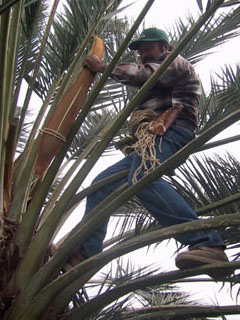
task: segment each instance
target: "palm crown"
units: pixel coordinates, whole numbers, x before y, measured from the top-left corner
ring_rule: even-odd
[[[237,251],[235,262],[197,268],[193,270],[158,273],[153,268],[136,270],[129,264],[124,268],[119,259],[113,269],[100,280],[92,280],[98,271],[113,260],[136,249],[159,242],[185,232],[218,227],[228,248],[239,248],[239,162],[230,155],[226,157],[205,157],[202,161],[198,156],[201,150],[214,147],[208,141],[224,129],[239,120],[239,68],[224,67],[219,80],[212,81],[210,93],[202,94],[199,134],[195,140],[135,185],[114,193],[86,218],[78,224],[62,241],[58,251],[52,254],[50,248],[56,235],[75,205],[94,190],[118,178],[116,176],[78,192],[81,185],[101,155],[113,149],[114,140],[128,133],[127,118],[137,104],[179,52],[195,65],[208,54],[208,50],[238,35],[240,11],[239,1],[208,1],[206,8],[197,0],[201,12],[197,21],[190,15],[187,24],[180,19],[169,33],[174,50],[170,56],[147,82],[138,93],[115,82],[108,77],[118,61],[132,61],[136,58],[126,48],[142,20],[154,1],[148,0],[140,15],[131,27],[124,21],[115,18],[120,1],[68,0],[61,12],[57,11],[59,1],[55,0],[48,15],[47,1],[3,1],[1,5],[1,103],[1,172],[0,180],[1,204],[0,228],[1,242],[1,306],[4,319],[56,319],[60,317],[68,319],[137,319],[156,318],[173,319],[177,311],[178,318],[205,319],[209,316],[239,313],[239,307],[221,306],[214,308],[192,304],[171,285],[184,278],[205,273],[208,268],[240,268]],[[38,131],[50,117],[71,88],[81,69],[81,61],[91,48],[91,35],[99,35],[105,42],[105,60],[110,62],[104,74],[93,83],[81,110],[76,117],[65,142],[41,179],[36,182],[35,163],[39,151],[41,136]],[[211,218],[166,228],[156,225],[134,197],[138,190],[163,175],[170,169],[178,167],[192,154],[196,154],[178,169],[177,176],[169,179],[173,185],[197,211],[200,216]],[[68,272],[62,273],[62,267],[69,256],[99,224],[106,217],[115,212],[121,228],[106,242],[104,252],[84,261]],[[134,292],[145,309],[128,309]],[[23,84],[28,83],[23,106],[18,107],[18,100]],[[35,106],[31,98],[34,93],[43,101],[41,107]],[[35,119],[29,126],[28,117],[29,110],[33,110]],[[238,274],[228,280],[233,286],[238,284]],[[231,10],[220,14],[216,11],[221,5]],[[216,143],[222,145],[229,141],[223,140]],[[62,169],[71,164],[67,171]],[[231,141],[239,139],[237,135]]]

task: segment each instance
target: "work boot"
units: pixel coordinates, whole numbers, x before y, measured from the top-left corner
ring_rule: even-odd
[[[85,256],[84,258],[80,249],[78,249],[73,252],[73,253],[68,259],[64,265],[62,271],[65,272],[69,271],[70,270],[75,266],[85,260],[86,260]],[[57,251],[59,246],[54,244],[52,244],[51,247],[51,256],[53,256],[56,252]]]
[[[70,256],[66,262],[65,266],[64,264],[64,269],[67,269],[68,270],[78,264],[87,259],[83,257],[81,250],[76,250],[76,252],[75,250],[71,256]],[[68,269],[67,267],[68,265]]]
[[[177,267],[181,270],[183,270],[201,266],[214,263],[221,262],[229,262],[228,258],[225,253],[223,249],[218,247],[207,247],[202,246],[198,247],[195,247],[185,252],[179,254],[176,258],[175,263]],[[229,276],[234,272],[228,269],[220,269],[218,270],[214,270],[206,272],[209,276],[216,280]]]

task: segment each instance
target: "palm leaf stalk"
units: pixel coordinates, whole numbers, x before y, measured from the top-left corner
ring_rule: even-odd
[[[0,7],[0,14],[4,13],[6,10],[11,9],[9,8],[21,0],[11,0],[9,1],[5,1],[5,3],[3,3]]]
[[[229,225],[238,225],[240,221],[240,214],[237,213],[205,220],[199,220],[169,227],[154,231],[147,232],[143,235],[136,236],[132,239],[123,242],[109,249],[86,260],[72,269],[72,270],[64,274],[47,286],[37,295],[31,304],[30,299],[35,293],[35,289],[31,284],[22,292],[12,308],[12,312],[9,316],[8,320],[18,320],[19,312],[21,309],[21,301],[25,301],[26,309],[19,320],[32,319],[36,319],[56,296],[60,293],[61,299],[69,300],[73,295],[76,289],[76,279],[80,287],[100,269],[104,265],[108,262],[117,257],[155,242],[167,239],[184,233],[210,229],[216,229],[219,227],[225,227]],[[168,274],[173,274],[176,276],[170,280],[173,280],[203,273],[212,268],[218,267],[223,269],[228,268],[233,270],[240,268],[240,262],[234,262],[230,263],[219,263],[184,271],[178,271],[166,273],[161,277],[164,283],[168,282]],[[45,276],[46,267],[50,265],[51,261],[46,265],[33,276],[32,281],[37,285]],[[118,287],[112,296],[112,293],[109,298],[115,300],[117,296]],[[129,291],[133,291],[133,286],[127,284]],[[71,284],[74,289],[72,292]],[[155,281],[153,285],[157,285]],[[26,307],[29,302],[29,307]]]
[[[31,8],[29,8],[27,4],[25,7],[25,14],[26,26],[29,22],[30,26],[30,30],[25,32],[28,39],[28,44],[26,45],[26,49],[24,49],[24,61],[21,75],[19,78],[19,87],[16,92],[12,106],[11,117],[13,117],[16,106],[17,98],[18,100],[18,95],[22,82],[22,78],[27,71],[30,71],[25,69],[29,66],[28,62],[30,52],[33,47],[35,40],[36,42],[36,33],[39,32],[37,36],[40,40],[42,32],[42,27],[34,23],[35,19],[38,19],[43,22],[45,21],[45,16],[46,12],[42,9],[45,8],[46,10],[46,1],[36,1],[36,5],[34,9],[34,19],[32,16]],[[28,88],[27,93],[21,111],[18,129],[18,137],[19,137],[26,114],[29,107],[29,103],[32,93],[32,88]],[[38,49],[37,47],[35,53],[37,56],[35,65],[32,70],[34,74],[33,77],[35,78],[39,70],[40,63],[42,54],[47,40],[43,38],[41,42],[41,47]],[[45,36],[47,37],[48,32],[50,26],[47,26],[47,30]],[[19,22],[19,28],[21,28]],[[29,12],[26,11],[29,9]],[[33,83],[30,85],[33,86]],[[29,35],[28,34],[29,31]]]
[[[199,148],[200,149],[196,151],[199,152],[211,149],[212,148],[228,144],[229,143],[235,142],[240,140],[240,135],[236,135],[231,137],[230,137],[215,141],[211,142],[208,143]]]
[[[186,319],[186,317],[198,317],[194,319],[200,319],[200,317],[213,317],[225,315],[230,315],[239,314],[240,310],[240,306],[196,306],[186,305],[176,306],[178,305],[170,306],[163,306],[165,305],[157,307],[152,307],[141,309],[137,309],[133,311],[123,313],[121,316],[121,319],[126,320],[139,320],[150,319],[154,320],[159,319],[167,320],[174,319],[177,315],[177,319],[181,320],[182,319]],[[71,320],[74,320],[72,316]],[[76,319],[80,318],[75,318]]]
[[[28,164],[28,170],[25,166],[24,176],[19,167],[17,168],[18,172],[17,179],[13,179],[13,188],[11,206],[8,212],[8,220],[14,223],[18,223],[21,218],[22,213],[25,211],[26,204],[26,200],[28,197],[31,183],[32,175],[32,170],[35,159],[33,154]],[[33,55],[37,54],[35,46],[33,51],[32,47],[35,45],[36,38],[39,38],[39,33],[41,33],[41,30],[39,30],[38,23],[34,24],[33,21],[42,22],[45,17],[44,13],[46,9],[44,5],[44,1],[40,2],[36,0],[36,4],[32,10],[31,5],[29,9],[30,13],[25,13],[26,26],[24,31],[26,35],[27,39],[26,49],[24,49],[24,54],[22,63],[23,65],[19,76],[18,83],[16,83],[15,93],[20,89],[23,77],[26,72],[27,65],[31,55],[29,52],[32,48],[33,53],[31,52]],[[28,108],[28,104],[26,102],[22,109],[20,122],[19,126],[21,127],[21,122],[23,122],[25,112]],[[16,97],[14,97],[13,102],[12,109],[10,117],[12,117],[14,112],[16,111]],[[18,163],[21,163],[24,158],[23,155]],[[37,150],[37,144],[36,142],[35,153]],[[17,187],[18,192],[14,192]],[[18,188],[19,184],[21,185],[21,188]],[[22,25],[19,25],[20,30]],[[27,10],[28,6],[24,9]],[[30,17],[29,19],[28,14]]]
[[[42,59],[45,48],[49,34],[52,23],[53,20],[60,0],[55,0],[53,3],[52,7],[46,27],[44,33],[42,37],[42,42],[41,40],[39,51],[37,55],[35,63],[34,62],[33,74],[29,83],[28,89],[25,98],[22,110],[20,122],[18,129],[18,137],[19,137],[25,117],[33,91],[34,84],[35,82],[40,69]],[[15,99],[17,98],[16,96]]]
[[[10,202],[12,191],[12,180],[13,168],[15,149],[15,144],[17,133],[18,119],[13,119],[15,120],[10,121],[9,126],[8,139],[6,145],[6,156],[4,172],[4,210],[7,212],[9,209]]]
[[[220,6],[222,7],[226,7],[235,5],[239,5],[240,3],[240,1],[239,0],[233,1],[235,0],[231,0],[227,1]]]
[[[83,199],[93,193],[109,184],[118,180],[123,177],[127,176],[127,175],[129,171],[128,169],[120,171],[116,174],[112,175],[97,182],[86,188],[75,195],[71,200],[71,201],[66,209],[67,210],[69,210]]]
[[[29,158],[28,165],[24,169],[21,175],[21,185],[25,188],[19,189],[18,187],[18,192],[14,193],[15,187],[13,190],[13,196],[10,208],[7,214],[7,218],[9,222],[14,223],[19,223],[24,212],[25,212],[32,182],[33,178],[34,170],[34,165],[36,160],[36,156],[39,146],[40,143],[39,138],[34,145],[32,150],[33,154],[33,156]]]
[[[211,282],[215,281],[213,279],[209,277],[210,278],[204,278],[206,277],[202,278],[198,277],[199,278],[187,278],[175,281],[178,283],[185,283],[202,282]],[[239,279],[236,278],[239,278],[235,275],[234,275],[229,278],[224,279],[224,282],[228,283],[226,282],[233,283],[231,282],[236,281],[236,283],[239,283]]]
[[[51,26],[60,0],[55,0],[52,7],[46,26],[42,40],[40,44],[40,48],[34,65],[33,75],[30,80],[28,90],[26,95],[24,104],[29,104],[30,98],[31,98],[35,82],[41,66],[41,59],[43,58],[43,54],[45,49]],[[49,102],[52,97],[54,91],[59,83],[60,80],[54,82],[53,86],[53,90],[49,90],[49,92],[45,102],[45,106],[43,103],[42,109],[39,113],[36,120],[33,125],[32,132],[29,137],[25,148],[25,152],[30,151],[32,146],[33,141],[40,123],[43,117],[43,115]],[[12,104],[12,114],[10,114],[10,118],[14,116],[16,104],[19,96],[20,85],[19,87],[17,84],[14,97]],[[21,131],[22,126],[19,126],[18,133],[18,139]],[[19,82],[20,84],[22,79],[20,76]]]
[[[63,158],[67,151],[69,146],[78,130],[79,127],[92,105],[96,97],[119,58],[139,25],[152,4],[154,0],[149,0],[143,9],[137,20],[136,20],[117,53],[112,61],[109,65],[81,112],[73,125],[72,129],[66,142],[62,149],[55,158],[43,181],[35,195],[23,217],[19,229],[24,223],[26,227],[21,229],[22,231],[18,238],[18,245],[20,250],[26,250],[33,231],[33,227],[35,224],[39,214],[49,186],[53,180],[61,163]],[[19,277],[17,276],[10,285],[15,284],[18,286],[18,279],[22,284],[24,283],[23,278],[28,275],[33,274],[38,267],[53,235],[56,227],[61,218],[65,208],[68,204],[73,194],[75,194],[85,177],[88,173],[108,144],[112,137],[127,117],[127,114],[118,124],[112,135],[108,133],[96,149],[94,154],[88,160],[73,180],[56,205],[46,222],[38,232],[33,241],[21,264],[18,271]],[[28,254],[34,255],[33,260],[31,257],[32,264],[28,259]],[[40,246],[35,246],[38,242],[40,241]],[[46,238],[46,227],[48,236]],[[131,106],[132,110],[134,107],[132,104]],[[25,265],[25,261],[27,265],[27,269]],[[130,113],[131,109],[127,112]]]
[[[11,102],[10,119],[14,118],[16,114],[21,117],[21,123],[28,108],[27,102],[25,103],[23,108],[21,108],[21,112],[18,112],[17,108],[17,104],[24,77],[33,70],[32,62],[38,54],[38,46],[37,42],[40,40],[40,36],[42,33],[42,26],[45,25],[46,9],[45,1],[40,2],[39,0],[36,0],[32,2],[24,5],[21,20],[16,27],[21,35],[19,43],[18,52],[16,61],[17,67],[15,78],[15,84],[13,92],[13,96]],[[19,136],[19,129],[18,134]]]
[[[236,193],[236,194],[230,196],[218,201],[212,203],[196,210],[196,213],[199,215],[209,215],[210,210],[211,211],[232,203],[237,202],[240,200],[240,193]]]
[[[0,161],[0,212],[3,212],[4,182],[4,169],[6,152],[5,149],[6,136],[8,128],[8,123],[6,123],[7,115],[4,107],[7,100],[7,89],[6,84],[4,80],[4,77],[6,74],[8,62],[7,64],[7,50],[9,39],[9,21],[10,13],[8,9],[1,17],[0,22],[1,31],[0,36],[0,47],[1,51],[0,66],[0,107],[1,105],[0,112],[0,147],[2,151],[2,155]]]
[[[146,267],[135,270],[129,260],[126,266],[123,266],[122,259],[117,259],[116,263],[110,265],[110,271],[106,273],[99,279],[91,279],[86,285],[83,290],[90,291],[93,287],[96,291],[99,287],[98,296],[105,292],[107,290],[113,289],[117,286],[122,285],[128,281],[140,279],[147,278],[158,271],[159,273],[159,268],[154,269],[151,267]],[[178,289],[175,285],[167,284],[163,284],[153,288],[148,287],[143,290],[141,289],[136,291],[132,293],[127,293],[124,299],[129,302],[130,307],[136,298],[143,306],[147,307],[148,305],[171,304],[175,303],[180,304],[185,302],[187,297],[188,296],[183,293],[174,292]],[[106,308],[99,312],[98,307],[96,312],[92,312],[91,317],[98,316],[98,317],[104,315]],[[51,313],[52,317],[57,316],[58,313]],[[82,305],[82,301],[78,300],[79,302],[76,306]],[[124,310],[122,307],[120,311],[121,315]],[[90,301],[87,298],[85,302]],[[120,301],[124,301],[122,297]],[[66,312],[66,317],[68,315]],[[53,304],[54,310],[55,308]]]
[[[23,8],[23,1],[21,0],[12,8],[11,17],[9,28],[9,40],[7,46],[8,46],[8,50],[6,70],[6,74],[4,75],[8,76],[5,78],[7,91],[6,94],[6,105],[5,103],[6,116],[5,123],[8,123],[8,119],[13,120],[14,116],[12,118],[10,115],[10,110],[12,99],[12,94],[14,87],[14,77],[16,70],[16,63],[18,44],[19,44],[20,30],[18,27],[19,26]],[[6,135],[7,137],[7,132]]]

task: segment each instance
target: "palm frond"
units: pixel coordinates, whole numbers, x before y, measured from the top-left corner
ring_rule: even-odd
[[[201,28],[194,38],[190,40],[187,46],[183,49],[182,54],[185,57],[192,63],[195,64],[201,60],[209,54],[213,52],[213,49],[231,39],[239,34],[240,8],[239,6],[233,9],[226,13],[224,12],[216,17],[213,16],[204,27]],[[170,36],[171,42],[173,46],[183,37],[194,24],[196,20],[190,13],[186,18],[187,20],[187,25],[182,18],[179,18],[172,30],[167,30]]]
[[[230,246],[239,246],[239,238],[237,234],[239,223],[239,198],[229,200],[235,192],[239,193],[237,172],[239,164],[234,160],[215,158],[207,161],[206,167],[199,161],[186,164],[190,178],[187,197],[193,193],[192,204],[215,218],[167,228],[154,225],[152,220],[135,199],[130,200],[138,190],[164,174],[165,170],[179,163],[222,129],[235,122],[239,115],[236,104],[232,104],[231,100],[236,100],[238,87],[232,89],[236,82],[237,74],[229,69],[223,71],[222,84],[212,82],[212,94],[203,98],[202,125],[206,127],[207,123],[227,114],[224,102],[231,110],[231,114],[205,132],[172,159],[133,187],[123,186],[119,194],[114,193],[92,212],[89,221],[84,219],[66,238],[57,252],[51,258],[48,248],[69,206],[71,200],[96,161],[105,152],[111,150],[116,137],[125,135],[128,129],[127,117],[161,73],[172,62],[167,62],[132,100],[133,93],[122,86],[106,80],[118,60],[131,61],[136,58],[126,47],[153,1],[149,1],[128,33],[129,26],[126,20],[108,19],[116,14],[120,0],[105,1],[99,0],[68,0],[54,21],[35,82],[34,71],[46,23],[45,1],[27,0],[25,6],[22,21],[22,36],[17,64],[14,101],[12,105],[12,114],[15,113],[18,94],[24,77],[29,84],[34,81],[33,89],[43,101],[42,115],[44,117],[48,104],[53,110],[78,73],[82,58],[88,50],[90,34],[99,33],[107,42],[106,62],[114,58],[99,81],[93,86],[83,111],[77,118],[64,147],[51,164],[37,192],[32,198],[28,198],[28,187],[33,181],[26,169],[33,168],[35,151],[38,146],[38,138],[31,146],[28,154],[28,143],[19,161],[25,164],[15,169],[16,181],[11,211],[6,212],[7,221],[0,219],[6,226],[1,246],[6,254],[2,256],[8,269],[2,283],[11,279],[7,287],[7,308],[15,296],[14,302],[7,312],[7,319],[34,319],[47,316],[52,319],[66,316],[70,319],[79,318],[78,311],[93,319],[108,319],[139,316],[140,310],[134,310],[135,314],[127,314],[135,298],[146,307],[151,307],[145,315],[157,316],[159,304],[179,303],[182,297],[168,283],[189,276],[199,275],[210,269],[226,268],[235,269],[239,268],[239,261],[218,265],[206,266],[182,272],[178,271],[153,275],[151,270],[137,269],[128,263],[123,266],[122,261],[114,262],[99,281],[92,284],[89,280],[105,265],[121,255],[182,233],[215,228],[221,228],[226,244]],[[239,26],[239,7],[209,19],[216,9],[223,1],[208,1],[206,11],[202,7],[202,1],[198,1],[200,9],[205,12],[196,24],[190,15],[186,29],[180,20],[174,35],[181,42],[172,53],[171,60],[188,44],[184,54],[195,63],[204,57],[210,47],[226,41],[237,34]],[[66,273],[62,273],[61,268],[70,255],[101,222],[103,218],[108,218],[114,209],[118,220],[112,242],[104,252],[85,261]],[[67,173],[49,201],[54,181],[68,151],[68,160],[74,159],[71,174]],[[24,109],[21,110],[23,127],[27,126],[26,110],[31,105],[27,96]],[[41,120],[38,117],[31,137],[33,141]],[[72,179],[78,165],[85,158],[87,160]],[[181,175],[175,186],[179,188],[184,180]],[[194,28],[189,33],[185,32],[194,24]],[[231,1],[224,1],[227,6],[234,3]],[[87,192],[80,193],[81,200],[91,188]],[[190,315],[189,308],[185,308],[185,314]],[[97,135],[101,135],[101,141],[97,141]],[[208,18],[208,25],[202,28]],[[75,134],[78,138],[72,143]],[[209,209],[215,202],[217,206]],[[71,310],[67,310],[69,302]],[[6,264],[11,260],[10,267]],[[226,314],[230,311],[224,308]],[[4,141],[1,137],[1,146]],[[21,222],[18,226],[18,217]],[[3,171],[1,166],[1,179]]]
[[[221,307],[217,306],[193,306],[189,305],[181,306],[175,305],[177,306],[161,306],[148,308],[144,310],[143,309],[132,311],[123,316],[122,319],[134,320],[141,319],[141,320],[148,319],[155,320],[159,319],[160,320],[170,320],[175,319],[177,313],[177,319],[205,320],[209,320],[205,317],[219,316],[222,317],[223,314],[238,314],[240,308],[233,306],[225,306]],[[222,319],[226,319],[224,316]]]
[[[125,295],[128,292],[132,292],[143,288],[161,286],[159,285],[169,283],[175,280],[184,277],[189,276],[193,276],[197,274],[204,273],[206,272],[206,266],[203,267],[200,267],[195,269],[191,269],[184,271],[177,271],[165,272],[145,277],[125,283],[121,286],[116,287],[109,290],[104,293],[104,294],[97,296],[87,303],[76,309],[71,312],[69,319],[77,319],[76,317],[80,314],[83,316],[87,316],[91,314],[95,306],[99,308],[104,306],[110,303],[115,300],[115,299]],[[237,264],[239,265],[239,261]],[[171,306],[168,307],[171,308]]]
[[[38,1],[27,1],[25,4],[25,14],[22,19],[22,30],[21,37],[19,45],[18,54],[16,75],[15,79],[16,83],[16,91],[19,91],[19,87],[24,76],[30,75],[33,70],[34,66],[34,62],[37,56],[39,48],[38,44],[40,43],[43,34],[46,21],[48,8],[47,1]]]
[[[222,205],[214,207],[214,203],[224,199],[232,195],[239,193],[240,189],[240,174],[239,176],[240,163],[232,156],[228,154],[225,158],[215,155],[215,157],[193,157],[193,160],[189,159],[186,164],[180,167],[177,171],[178,172],[177,177],[173,177],[169,178],[176,189],[197,212],[201,215],[202,210],[200,210],[211,203],[212,211],[207,211],[207,215],[219,216],[220,215],[233,213],[239,211],[240,202],[238,197],[230,203],[226,203],[222,202]],[[239,227],[231,227],[221,231],[221,234],[226,244],[230,246],[239,242]]]
[[[36,93],[40,95],[43,100],[46,95],[46,93],[49,89],[53,81],[68,69],[75,56],[78,49],[85,38],[91,26],[96,20],[98,15],[106,5],[106,1],[83,1],[69,0],[63,7],[63,12],[58,13],[57,17],[54,22],[52,28],[42,64],[42,72],[36,80]],[[102,29],[104,24],[100,23],[98,29],[94,32],[101,34],[102,39],[106,40]],[[104,16],[117,6],[117,1],[111,1],[112,5],[110,5]],[[87,51],[90,47],[88,44]],[[76,68],[80,68],[80,64]]]
[[[200,131],[206,129],[223,117],[227,114],[239,108],[240,97],[239,93],[240,83],[240,70],[238,65],[234,68],[230,66],[226,66],[222,70],[222,74],[218,74],[216,80],[212,78],[211,83],[211,90],[209,95],[206,94],[203,89],[203,94],[200,103],[200,121],[199,125]]]

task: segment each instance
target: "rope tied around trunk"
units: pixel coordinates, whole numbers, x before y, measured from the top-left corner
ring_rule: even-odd
[[[49,128],[43,128],[38,131],[42,134],[45,133],[58,139],[64,142],[66,141],[65,135],[64,137],[60,132],[59,132],[53,129]]]

